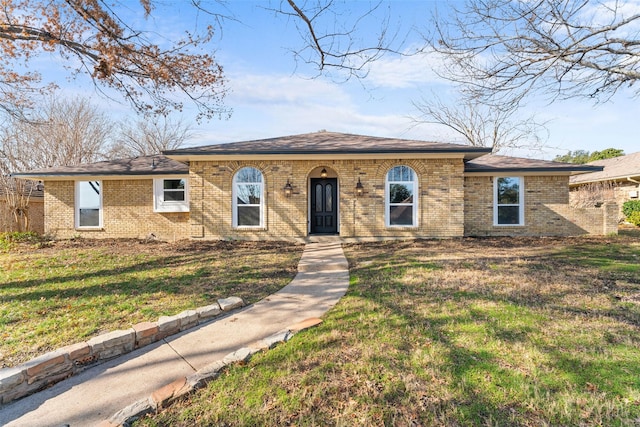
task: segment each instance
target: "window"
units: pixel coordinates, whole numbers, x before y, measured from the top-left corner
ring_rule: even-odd
[[[76,181],[76,191],[75,196],[76,204],[75,220],[77,228],[98,228],[102,227],[102,198],[101,181]]]
[[[494,180],[494,225],[524,225],[523,192],[523,179],[520,177],[496,177]]]
[[[388,171],[386,182],[386,225],[391,227],[400,226],[416,226],[416,202],[414,196],[417,187],[415,178],[416,176],[415,172],[408,166],[396,166]]]
[[[154,179],[154,212],[189,212],[188,191],[188,178],[173,178],[171,179]]]
[[[263,178],[262,174],[258,169],[251,167],[246,167],[239,170],[234,177],[233,184],[233,227],[263,227]]]

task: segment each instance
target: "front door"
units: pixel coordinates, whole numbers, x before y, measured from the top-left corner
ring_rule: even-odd
[[[310,232],[313,234],[337,234],[337,178],[311,178],[311,223]]]

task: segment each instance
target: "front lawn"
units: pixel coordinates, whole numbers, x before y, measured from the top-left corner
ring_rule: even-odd
[[[8,245],[0,254],[0,367],[14,366],[56,348],[85,340],[104,332],[126,328],[143,321],[155,321],[160,315],[173,315],[185,310],[214,303],[218,298],[237,296],[251,304],[285,286],[295,275],[303,246],[284,243],[216,242],[190,242],[166,243],[131,240],[80,240],[58,242],[49,247],[39,248],[37,244]]]
[[[344,246],[350,265],[351,285],[347,295],[326,315],[324,324],[295,336],[291,342],[256,356],[244,366],[233,366],[209,386],[159,414],[140,421],[141,426],[235,425],[389,425],[408,426],[431,425],[638,425],[640,417],[640,239],[621,236],[608,238],[544,239],[510,238],[353,244]]]

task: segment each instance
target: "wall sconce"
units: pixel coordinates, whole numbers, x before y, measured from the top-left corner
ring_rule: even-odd
[[[355,188],[356,196],[362,196],[364,192],[364,188],[361,182],[360,178],[358,178],[358,181]]]
[[[43,191],[44,189],[44,185],[42,181],[38,181],[35,187],[36,190],[39,191]]]
[[[323,168],[320,175],[322,178],[326,178],[327,176],[327,170],[324,168]]]
[[[283,189],[285,197],[291,197],[293,190],[293,188],[291,184],[287,178],[287,182]]]

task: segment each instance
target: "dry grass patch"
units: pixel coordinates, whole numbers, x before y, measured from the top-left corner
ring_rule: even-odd
[[[350,263],[351,285],[348,293],[317,328],[303,332],[285,345],[255,357],[247,366],[233,367],[204,390],[168,410],[139,423],[148,426],[227,425],[522,425],[633,425],[640,422],[640,306],[628,299],[640,292],[640,240],[620,237],[601,239],[468,239],[441,241],[393,242],[346,245],[345,250]]]
[[[173,315],[183,310],[211,304],[221,297],[238,296],[252,303],[276,291],[288,283],[295,274],[303,246],[283,243],[229,242],[190,242],[167,243],[132,240],[80,240],[58,242],[43,248],[21,245],[15,246],[7,252],[0,252],[0,367],[12,366],[64,345],[82,341],[107,331],[126,328],[143,321],[155,321],[160,315]]]

